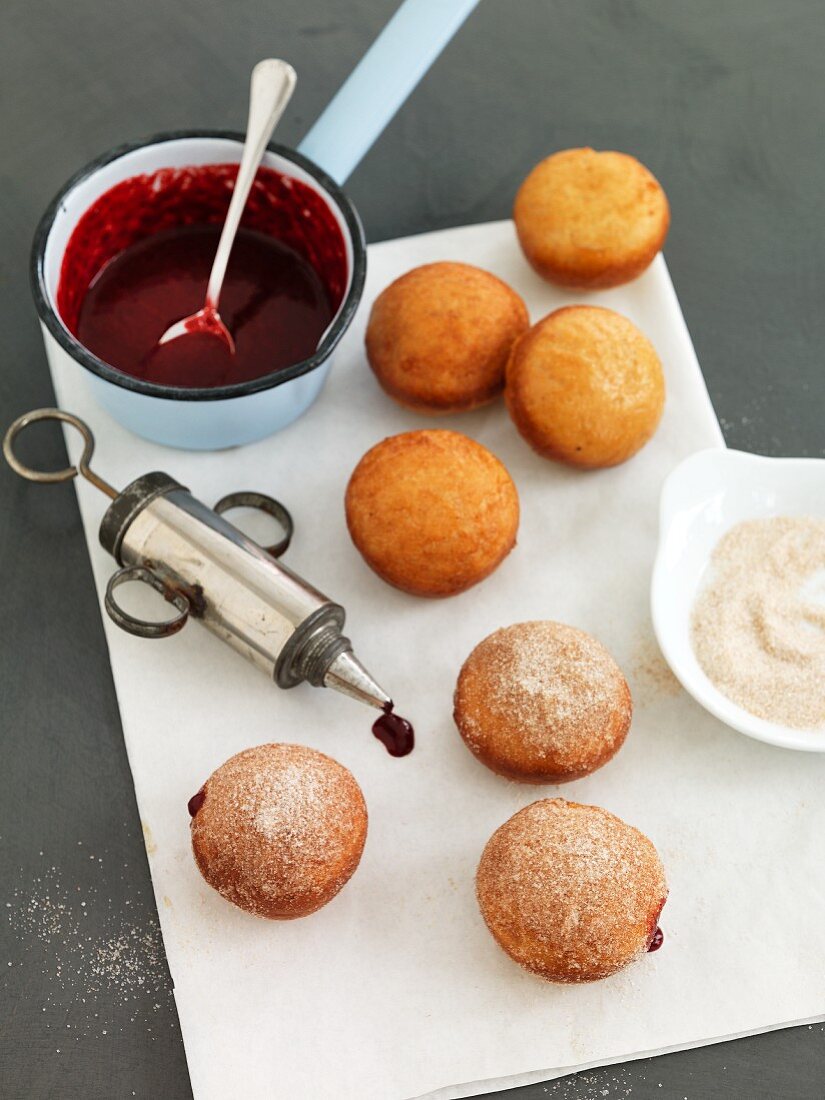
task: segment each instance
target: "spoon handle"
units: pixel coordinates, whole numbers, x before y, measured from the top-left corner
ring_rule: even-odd
[[[253,181],[271,134],[282,115],[292,95],[297,78],[293,67],[282,60],[268,59],[258,63],[253,70],[251,78],[249,111],[245,144],[229,207],[210,274],[206,296],[206,306],[216,310],[231,250]]]

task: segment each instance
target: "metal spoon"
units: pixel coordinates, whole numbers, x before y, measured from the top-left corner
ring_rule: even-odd
[[[218,304],[230,254],[253,181],[268,142],[292,95],[297,77],[291,65],[279,59],[267,59],[258,63],[253,70],[251,78],[249,111],[246,137],[239,169],[207,286],[205,304],[201,310],[171,325],[159,339],[161,345],[190,333],[208,333],[221,339],[233,354],[235,349],[234,340],[218,313]]]

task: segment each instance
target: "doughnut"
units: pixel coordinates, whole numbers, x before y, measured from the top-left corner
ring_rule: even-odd
[[[219,767],[190,801],[191,839],[195,861],[206,882],[226,899],[250,913],[270,919],[290,919],[305,916],[323,907],[341,890],[358,866],[367,836],[367,811],[362,793],[351,773],[335,760],[313,749],[293,744],[265,744],[238,753]]]
[[[513,960],[530,972],[550,982],[575,983],[599,980],[618,972],[646,952],[660,948],[663,938],[657,923],[668,894],[663,866],[654,846],[645,835],[602,808],[559,799],[538,800],[515,814],[494,833],[483,851],[476,875],[477,897],[481,913],[493,938]]]
[[[366,333],[366,347],[369,364],[384,391],[403,406],[418,412],[443,413],[469,410],[492,401],[503,389],[505,368],[513,341],[529,327],[528,310],[519,296],[502,281],[482,269],[463,263],[441,262],[420,266],[394,281],[374,301]]]
[[[596,468],[617,465],[632,457],[654,434],[664,409],[665,385],[661,364],[651,343],[627,318],[609,309],[592,306],[573,306],[560,308],[533,326],[515,345],[508,363],[505,394],[508,410],[519,432],[539,454],[582,468]]]
[[[462,592],[488,576],[514,547],[519,519],[519,503],[516,489],[504,465],[482,445],[457,432],[445,430],[418,430],[389,437],[370,449],[359,462],[350,479],[345,496],[346,521],[352,540],[368,565],[385,581],[411,594],[442,598]]]
[[[479,643],[461,668],[454,698],[454,720],[466,745],[486,767],[513,780],[536,783],[560,783],[584,777],[608,762],[623,744],[631,723],[632,705],[628,684],[614,659],[596,639],[581,630],[552,621],[530,621],[499,629]]]
[[[517,192],[513,213],[518,239],[529,263],[546,280],[564,286],[587,289],[617,286],[635,278],[647,268],[664,243],[670,223],[669,203],[661,186],[648,169],[632,156],[617,152],[581,148],[561,151],[540,162],[528,175]]]

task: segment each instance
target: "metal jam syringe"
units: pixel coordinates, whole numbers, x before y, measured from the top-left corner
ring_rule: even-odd
[[[292,533],[292,520],[284,505],[260,493],[240,492],[223,497],[212,510],[192,496],[188,490],[164,472],[144,473],[119,493],[89,468],[95,439],[84,421],[59,409],[40,409],[23,415],[10,426],[2,445],[7,463],[23,478],[40,483],[68,481],[79,473],[112,500],[98,529],[100,542],[122,567],[108,581],[104,602],[108,615],[122,630],[146,638],[166,637],[180,631],[190,618],[197,620],[272,678],[279,687],[290,688],[302,682],[332,688],[384,712],[373,730],[394,755],[403,755],[412,748],[412,728],[392,712],[392,701],[354,655],[348,638],[342,634],[346,611],[275,559],[287,549]],[[72,425],[84,437],[84,449],[77,466],[54,472],[38,472],[20,463],[13,450],[15,438],[28,424],[53,419]],[[126,581],[142,581],[158,591],[177,609],[176,617],[161,623],[137,619],[119,606],[114,593]],[[264,549],[222,517],[221,512],[240,507],[257,507],[275,518],[284,529],[284,538],[277,545]]]

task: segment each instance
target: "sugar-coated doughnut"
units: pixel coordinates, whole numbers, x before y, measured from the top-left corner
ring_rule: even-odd
[[[630,281],[646,269],[663,245],[669,228],[670,214],[667,198],[656,178],[634,157],[614,151],[598,152],[586,147],[558,152],[539,163],[523,181],[514,203],[514,219],[519,240],[527,259],[538,273],[553,283],[578,288],[609,288]]]
[[[612,656],[596,639],[581,630],[553,621],[530,621],[499,629],[480,642],[461,668],[454,699],[454,718],[463,740],[480,761],[495,772],[516,780],[538,783],[559,783],[584,777],[608,762],[623,744],[631,723],[632,705],[628,684]]]
[[[664,409],[665,385],[661,363],[650,341],[627,318],[609,309],[593,306],[572,306],[558,309],[532,327],[513,347],[506,377],[506,404],[520,434],[539,454],[580,467],[595,468],[620,464],[636,453],[654,434]]]
[[[313,749],[294,744],[264,744],[236,754],[219,767],[190,801],[192,847],[196,862],[205,880],[226,899],[250,913],[272,919],[289,919],[305,916],[324,906],[341,890],[358,866],[366,839],[367,811],[362,793],[352,774],[335,760]]]
[[[434,597],[450,596],[463,591],[487,577],[514,547],[519,519],[519,503],[516,488],[504,465],[486,448],[462,434],[446,430],[418,430],[387,438],[367,452],[354,470],[345,493],[346,518],[351,538],[369,566],[387,582],[412,594]]]
[[[514,340],[526,330],[530,322],[524,302],[510,287],[489,272],[464,263],[438,262],[415,268],[389,285],[373,303],[366,334],[367,357],[375,376],[386,393],[404,406],[420,412],[443,413],[468,410],[490,402],[503,390],[505,366]]]
[[[662,942],[657,923],[668,893],[663,866],[651,841],[639,831],[600,807],[555,799],[536,801],[511,817],[493,835],[484,849],[476,876],[477,896],[482,915],[492,935],[507,954],[525,969],[551,982],[570,983],[592,981],[610,976]]]

